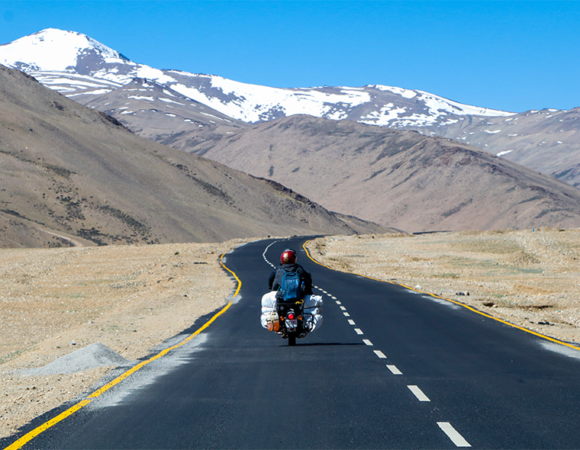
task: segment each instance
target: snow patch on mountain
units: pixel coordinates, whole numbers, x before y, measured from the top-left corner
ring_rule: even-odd
[[[514,150],[508,150],[500,152],[495,156],[500,157],[507,154],[511,153]]]
[[[180,75],[203,78],[202,88],[188,86],[182,83],[171,84],[172,89],[184,95],[209,106],[228,116],[248,122],[254,122],[271,120],[279,117],[300,114],[339,119],[342,114],[336,110],[336,105],[340,104],[342,108],[352,108],[372,100],[370,94],[360,90],[344,88],[338,93],[326,92],[321,88],[283,89],[249,84],[238,82],[217,76],[188,74],[184,73]]]
[[[163,98],[160,97],[159,100],[164,102],[167,103],[171,103],[184,106],[184,103],[177,102],[169,99]]]
[[[373,125],[388,126],[390,122],[399,119],[399,115],[406,112],[406,107],[395,107],[394,103],[390,103],[385,105],[378,111],[373,111],[365,116],[361,117],[360,123],[370,124]]]
[[[404,89],[404,88],[393,87],[381,85],[372,85],[369,87],[372,87],[376,89],[384,91],[388,91],[396,94],[408,99],[412,99],[418,95],[418,92],[413,90]]]
[[[511,113],[485,108],[477,107],[463,104],[450,100],[422,91],[417,91],[421,100],[423,100],[427,106],[432,112],[436,112],[439,114],[451,113],[455,115],[474,115],[495,117],[496,116],[503,116],[514,115]]]
[[[150,101],[154,101],[154,97],[140,96],[129,96],[127,97],[128,99],[143,100]]]
[[[26,69],[33,70],[71,72],[75,71],[79,57],[93,49],[106,63],[118,63],[126,60],[117,52],[89,37],[80,33],[63,31],[56,29],[46,29],[32,35],[26,36],[3,46],[0,58],[1,64],[10,66],[12,61],[17,61],[21,63],[20,70]],[[58,53],[53,50],[59,48]]]

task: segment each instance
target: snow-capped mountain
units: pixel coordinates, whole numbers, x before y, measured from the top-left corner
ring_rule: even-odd
[[[234,134],[250,125],[244,122],[233,119],[209,107],[182,95],[172,89],[159,84],[154,81],[139,78],[135,78],[128,84],[122,86],[110,92],[86,97],[85,105],[103,112],[115,118],[132,131],[141,136],[181,150],[187,151],[188,147],[213,140],[216,135],[222,136]]]
[[[0,46],[0,64],[19,69],[35,77],[42,83],[85,105],[96,96],[106,94],[130,82],[135,78],[148,79],[210,107],[229,117],[246,122],[261,122],[296,114],[304,114],[331,119],[347,119],[369,124],[400,128],[412,126],[430,126],[456,123],[474,115],[492,117],[507,116],[511,113],[460,104],[426,92],[379,85],[371,85],[363,87],[321,87],[288,89],[267,87],[237,82],[219,76],[189,73],[176,70],[162,70],[133,62],[119,53],[83,34],[55,29],[47,29],[4,45]]]

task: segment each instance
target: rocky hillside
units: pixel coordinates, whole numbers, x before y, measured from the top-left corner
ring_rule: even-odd
[[[508,117],[473,117],[450,124],[422,127],[407,127],[427,135],[434,134],[458,140],[559,179],[580,188],[580,107],[568,111],[549,109],[525,112]]]
[[[401,131],[344,121],[334,121],[305,116],[294,116],[254,126],[231,137],[226,137],[209,146],[203,143],[192,149],[207,157],[257,176],[271,178],[301,193],[333,210],[409,231],[515,228],[519,229],[543,226],[580,227],[580,191],[564,183],[476,148],[443,138],[427,137],[413,131]]]
[[[78,104],[43,86],[34,79],[18,71],[0,66],[0,246],[25,246],[32,247],[83,244],[146,243],[218,241],[236,237],[324,233],[349,233],[355,231],[345,221],[316,204],[289,190],[199,157],[140,138],[109,116]]]

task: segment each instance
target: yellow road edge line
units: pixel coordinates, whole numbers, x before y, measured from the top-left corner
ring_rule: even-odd
[[[355,275],[376,281],[389,283],[391,284],[400,286],[416,292],[451,302],[483,316],[526,332],[555,343],[580,351],[580,347],[573,345],[557,339],[514,324],[481,311],[473,307],[458,301],[439,296],[438,295],[418,290],[400,283],[396,283],[388,280],[382,280],[368,276],[352,272],[348,272]],[[314,263],[332,270],[336,270],[319,262],[311,256],[306,246],[312,240],[308,240],[302,245],[307,255]]]
[[[74,413],[91,402],[93,400],[85,399],[63,412],[57,416],[41,425],[25,435],[4,449],[7,450],[14,450],[19,449],[38,435],[45,431],[47,429],[53,426]]]
[[[21,448],[30,441],[43,432],[65,419],[93,401],[93,400],[146,365],[160,358],[175,349],[185,344],[206,329],[220,316],[227,311],[232,304],[234,299],[238,294],[241,288],[242,283],[238,276],[223,263],[225,253],[220,256],[220,263],[222,267],[232,274],[238,283],[237,288],[228,304],[214,315],[209,321],[181,342],[160,352],[149,359],[138,364],[125,372],[87,397],[86,399],[81,401],[63,412],[57,416],[34,429],[23,436],[4,449],[5,450],[17,450]]]

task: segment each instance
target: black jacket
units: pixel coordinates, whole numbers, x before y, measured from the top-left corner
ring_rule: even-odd
[[[305,271],[303,267],[298,264],[284,264],[278,269],[271,272],[269,279],[269,286],[270,290],[278,290],[280,286],[283,276],[285,272],[292,272],[296,271],[299,275],[301,282],[304,282],[304,295],[313,295],[312,286],[312,282],[311,275]]]

